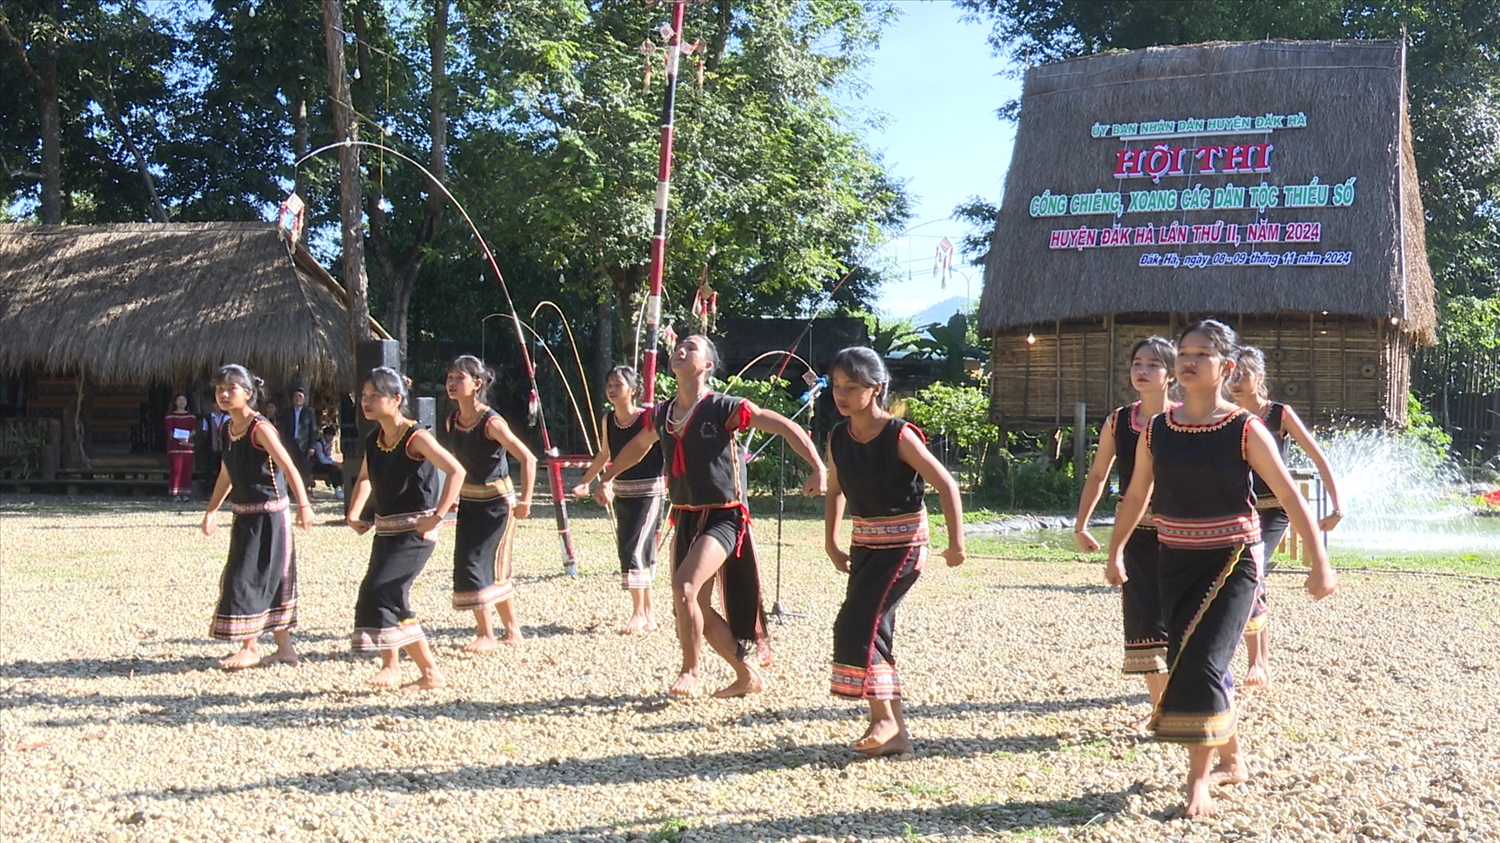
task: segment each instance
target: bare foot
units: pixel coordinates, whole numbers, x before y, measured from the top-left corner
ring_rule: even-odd
[[[1129,728],[1138,733],[1145,734],[1149,732],[1149,727],[1153,715],[1149,714],[1128,724]]]
[[[696,673],[684,672],[674,682],[668,691],[669,696],[678,697],[692,697],[698,695],[700,680]]]
[[[232,671],[242,670],[259,666],[263,659],[258,649],[251,647],[242,649],[218,662],[219,666],[225,670]]]
[[[524,638],[519,628],[507,630],[503,638],[498,639],[498,643],[507,646],[519,646],[523,644]]]
[[[478,636],[462,648],[462,652],[476,654],[492,652],[499,648],[499,643],[496,638],[491,635],[485,636]]]
[[[439,688],[446,686],[446,682],[441,673],[434,671],[429,674],[425,673],[416,681],[405,684],[401,688],[403,692],[409,692],[423,690],[429,690]]]
[[[1188,801],[1184,810],[1184,816],[1192,818],[1212,815],[1215,811],[1215,806],[1210,790],[1211,784],[1208,777],[1194,782],[1190,786],[1188,794]]]
[[[1241,684],[1241,689],[1245,691],[1266,689],[1270,687],[1271,681],[1269,670],[1262,664],[1257,663],[1248,666],[1245,680]]]
[[[1248,768],[1242,756],[1236,755],[1228,757],[1221,757],[1219,763],[1211,770],[1209,778],[1213,785],[1228,785],[1248,782],[1250,778]]]
[[[655,629],[655,625],[650,618],[639,615],[634,615],[619,629],[619,634],[624,635],[634,635],[643,634]]]
[[[383,667],[372,677],[365,682],[368,686],[385,688],[396,687],[400,682],[400,670],[398,666],[393,665],[388,667]]]
[[[866,737],[855,743],[852,747],[855,751],[870,757],[881,757],[911,753],[913,750],[908,733],[904,730],[891,731],[895,724],[883,723],[876,725]]]
[[[739,697],[764,692],[765,684],[758,672],[747,663],[745,663],[746,671],[731,684],[712,693],[712,697],[722,699]]]
[[[261,666],[267,666],[275,664],[284,664],[292,666],[296,666],[299,662],[299,658],[295,650],[285,649],[279,649],[272,654],[262,659],[259,664]]]

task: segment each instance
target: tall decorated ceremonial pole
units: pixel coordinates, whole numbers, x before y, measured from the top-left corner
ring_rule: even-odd
[[[646,336],[643,366],[646,404],[653,403],[657,366],[664,269],[668,203],[673,143],[675,99],[686,0],[672,0],[672,23],[662,30],[668,41],[666,52],[666,82],[660,134],[660,150],[656,191],[654,229],[650,247],[649,292],[645,318]]]

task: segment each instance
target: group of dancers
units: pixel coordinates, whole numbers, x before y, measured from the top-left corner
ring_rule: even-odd
[[[801,426],[777,413],[710,388],[719,357],[709,338],[693,334],[675,344],[670,362],[678,393],[652,407],[639,406],[640,381],[630,367],[615,367],[605,381],[611,408],[600,420],[600,451],[573,492],[613,507],[622,583],[633,606],[622,633],[651,632],[656,539],[665,502],[675,531],[670,552],[673,609],[682,665],[667,694],[692,697],[701,691],[704,640],[734,670],[734,680],[712,696],[733,697],[761,692],[771,655],[750,518],[741,434],[752,429],[783,436],[810,468],[803,494],[825,496],[825,551],[835,569],[848,575],[845,600],[833,624],[832,695],[870,703],[870,724],[851,749],[874,757],[911,751],[894,651],[895,612],[925,566],[928,542],[927,487],[936,489],[947,533],[946,565],[962,565],[965,549],[959,488],[915,427],[888,412],[889,376],[878,353],[858,346],[838,352],[830,371],[834,402],[844,419],[832,429],[822,456]],[[1285,438],[1296,437],[1323,471],[1335,510],[1320,526],[1330,530],[1342,515],[1326,460],[1291,408],[1265,401],[1264,360],[1222,323],[1209,320],[1192,325],[1176,344],[1154,336],[1134,348],[1130,373],[1141,400],[1110,414],[1084,491],[1075,532],[1081,549],[1099,550],[1086,525],[1116,462],[1123,491],[1105,567],[1105,580],[1123,588],[1125,673],[1145,675],[1154,710],[1143,726],[1161,739],[1189,745],[1188,815],[1212,811],[1211,786],[1247,778],[1235,722],[1230,659],[1245,634],[1252,660],[1248,686],[1270,684],[1265,628],[1265,563],[1289,523],[1304,539],[1310,569],[1305,588],[1319,599],[1338,585],[1310,514],[1284,466]],[[408,599],[411,584],[431,557],[443,518],[456,511],[453,607],[476,615],[476,638],[463,649],[476,654],[521,641],[511,580],[511,541],[516,520],[529,515],[537,459],[483,399],[494,375],[475,357],[461,356],[449,366],[446,389],[459,408],[443,424],[444,443],[409,418],[406,378],[386,367],[370,371],[360,394],[361,411],[378,425],[368,438],[347,513],[350,528],[377,532],[355,606],[353,648],[381,654],[373,686],[400,685],[398,654],[404,648],[421,673],[406,689],[440,688],[445,681]],[[289,509],[294,498],[300,527],[311,525],[306,491],[273,429],[253,408],[260,381],[232,364],[217,373],[215,399],[226,413],[224,463],[202,525],[212,535],[216,510],[228,497],[236,519],[211,634],[242,645],[220,664],[227,669],[295,662],[296,568]],[[521,462],[520,500],[509,478],[508,456]],[[278,649],[263,656],[256,640],[269,631]],[[852,523],[846,552],[840,538],[846,509]],[[494,635],[490,607],[498,613],[505,635]],[[1174,383],[1183,401],[1168,400]]]
[[[1265,577],[1289,524],[1302,537],[1309,571],[1304,587],[1316,600],[1333,593],[1338,583],[1317,530],[1331,531],[1342,518],[1336,484],[1326,457],[1291,407],[1267,399],[1264,356],[1257,348],[1240,346],[1234,330],[1216,320],[1204,320],[1189,327],[1175,344],[1159,336],[1142,340],[1132,349],[1131,380],[1140,400],[1112,411],[1105,422],[1094,462],[1083,488],[1074,533],[1081,551],[1100,550],[1087,525],[1115,463],[1122,489],[1103,575],[1110,585],[1121,587],[1124,640],[1123,672],[1144,677],[1154,710],[1139,726],[1164,741],[1186,744],[1189,755],[1186,815],[1213,813],[1212,786],[1247,781],[1249,774],[1238,737],[1230,663],[1242,637],[1247,647],[1247,675],[1239,691],[1270,686]],[[1334,508],[1316,523],[1285,466],[1288,438],[1294,438],[1318,467]],[[1174,390],[1180,391],[1181,403],[1169,399]]]

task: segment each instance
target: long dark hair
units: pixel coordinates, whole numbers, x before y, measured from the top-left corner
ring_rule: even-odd
[[[256,409],[259,403],[260,393],[264,383],[262,379],[253,375],[244,366],[237,364],[227,364],[220,367],[215,377],[215,385],[238,385],[247,393],[247,404],[252,409]]]
[[[640,376],[634,368],[628,365],[618,365],[608,371],[604,380],[606,385],[610,378],[618,378],[630,389],[633,401],[642,394],[642,384]]]
[[[409,389],[411,380],[394,369],[382,366],[372,369],[367,376],[366,380],[378,394],[390,398],[400,398],[400,403],[397,412],[403,416],[412,417],[408,411],[410,406]]]
[[[465,354],[453,359],[448,368],[448,372],[459,372],[468,375],[479,383],[474,398],[481,403],[487,403],[489,391],[495,379],[494,372],[480,359],[472,355]]]
[[[889,372],[879,354],[869,347],[855,347],[842,348],[835,356],[829,368],[830,372],[841,371],[854,380],[867,387],[877,388],[876,401],[880,408],[885,409],[889,402]]]
[[[1194,333],[1201,333],[1226,365],[1221,370],[1220,397],[1227,397],[1228,375],[1238,363],[1240,347],[1238,334],[1229,326],[1215,319],[1204,319],[1191,324],[1179,337],[1178,346],[1181,347],[1187,336]]]

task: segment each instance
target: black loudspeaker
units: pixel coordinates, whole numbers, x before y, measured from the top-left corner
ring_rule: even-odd
[[[341,433],[344,458],[344,478],[346,490],[346,502],[352,495],[352,486],[358,475],[363,456],[362,448],[363,443],[375,426],[373,422],[366,420],[360,408],[359,397],[365,378],[372,369],[383,366],[400,371],[399,342],[392,340],[372,340],[355,343],[355,383],[350,385],[352,398],[352,426],[346,423],[342,427]]]
[[[416,422],[423,428],[430,431],[435,430],[436,416],[436,409],[434,397],[413,397],[415,417]]]

